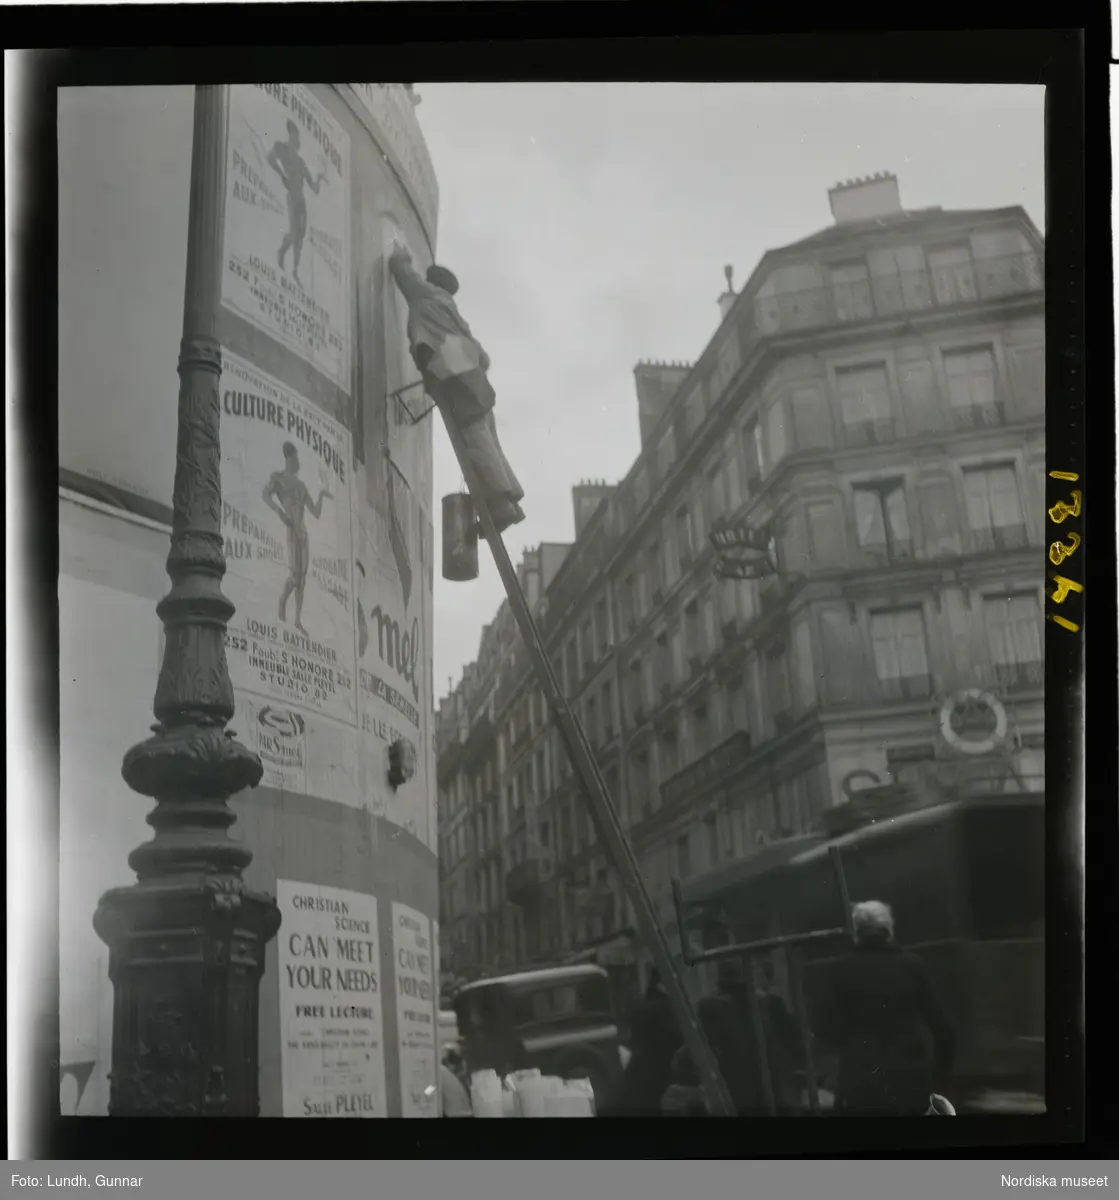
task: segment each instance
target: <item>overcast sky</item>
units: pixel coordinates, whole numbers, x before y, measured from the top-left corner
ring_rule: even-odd
[[[734,264],[736,289],[746,281],[766,249],[798,240],[832,224],[826,191],[838,181],[883,171],[897,174],[904,207],[982,208],[1022,204],[1039,227],[1044,227],[1043,92],[1042,88],[944,85],[693,84],[418,84],[418,114],[440,185],[438,257],[460,276],[459,308],[492,358],[499,430],[505,450],[526,489],[526,521],[505,535],[515,563],[527,546],[573,539],[572,486],[584,477],[615,481],[625,474],[640,449],[632,367],[642,358],[694,361],[716,330],[724,264]],[[477,655],[481,628],[492,619],[505,593],[483,542],[480,579],[468,584],[435,580],[435,684],[439,697]],[[441,423],[435,422],[436,529],[441,495],[460,489],[461,475]]]

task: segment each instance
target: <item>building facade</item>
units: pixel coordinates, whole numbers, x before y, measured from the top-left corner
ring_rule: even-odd
[[[394,395],[417,378],[408,350],[405,304],[385,268],[394,241],[406,243],[420,268],[433,261],[438,194],[409,86],[267,84],[229,87],[220,307],[223,589],[236,608],[225,643],[236,708],[230,728],[263,762],[262,786],[232,798],[236,836],[254,852],[245,882],[276,897],[284,924],[266,952],[259,1007],[260,1108],[263,1116],[438,1116],[435,967],[438,884],[431,642],[433,563],[431,422],[413,424]],[[120,777],[123,755],[148,735],[164,637],[155,606],[169,589],[166,569],[176,457],[177,354],[182,330],[194,106],[192,87],[65,88],[59,98],[59,368],[61,755],[60,943],[62,1068],[73,1078],[67,1100],[81,1116],[107,1112],[113,1005],[106,947],[93,931],[93,914],[104,891],[133,882],[128,854],[152,836],[144,820],[153,803],[130,792]],[[389,775],[392,746],[411,746],[407,779]]]
[[[741,291],[720,297],[720,326],[695,365],[640,363],[635,372],[643,450],[622,482],[575,487],[576,541],[535,603],[562,684],[593,745],[670,937],[676,937],[669,884],[812,828],[857,780],[906,782],[944,753],[942,703],[972,688],[994,695],[1007,713],[1006,768],[1038,790],[1043,776],[1044,312],[1042,239],[1023,210],[905,211],[894,176],[878,176],[832,189],[833,227],[765,255]],[[492,971],[525,961],[593,958],[629,977],[641,958],[624,895],[602,849],[517,637],[492,628],[481,708],[464,700],[481,669],[476,663],[441,710],[440,789],[444,962],[454,970]],[[718,578],[710,533],[730,525],[768,544],[777,571],[761,579]]]

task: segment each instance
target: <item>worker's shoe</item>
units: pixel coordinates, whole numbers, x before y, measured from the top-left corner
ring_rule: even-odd
[[[502,505],[491,512],[496,530],[500,535],[510,527],[523,521],[526,515],[520,505],[516,503]],[[478,530],[480,535],[485,536],[479,521]]]

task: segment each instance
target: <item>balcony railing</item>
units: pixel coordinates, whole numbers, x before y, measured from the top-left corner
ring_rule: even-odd
[[[869,420],[844,423],[844,440],[846,445],[852,447],[862,447],[888,444],[897,440],[896,425],[893,418],[878,418]]]
[[[1023,663],[1009,664],[995,664],[995,671],[999,687],[1007,689],[1035,687],[1043,685],[1045,671],[1043,660]]]
[[[980,551],[1009,550],[1020,549],[1028,546],[1028,532],[1025,524],[1020,523],[983,529],[972,529],[972,535],[976,549]]]
[[[762,334],[784,333],[934,310],[1042,291],[1044,285],[1042,257],[1033,252],[976,260],[973,265],[934,271],[918,269],[851,283],[824,286],[760,298],[755,303],[755,323]]]
[[[929,675],[915,675],[879,680],[879,689],[882,700],[910,700],[925,699],[932,694],[932,681]]]
[[[715,782],[745,764],[752,752],[751,739],[747,733],[738,731],[720,745],[665,781],[660,788],[665,805],[673,804],[701,788],[713,786]]]
[[[1006,423],[1005,406],[1001,401],[965,407],[953,408],[953,423],[957,430],[975,430],[1000,426]]]

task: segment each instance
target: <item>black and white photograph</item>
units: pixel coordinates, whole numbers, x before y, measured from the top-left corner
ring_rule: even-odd
[[[712,1154],[765,1154],[769,1128],[788,1155],[820,1136],[864,1154],[961,1136],[983,1143],[982,1122],[930,1127],[918,1116],[1042,1120],[1066,1093],[1054,1072],[1053,913],[1083,912],[1072,849],[1083,831],[1071,749],[1052,747],[1054,645],[1075,673],[1085,634],[1088,488],[1083,461],[1053,444],[1051,109],[1044,82],[454,81],[425,82],[86,82],[56,92],[57,268],[57,1040],[56,1113],[66,1126],[129,1119],[545,1119],[606,1119],[596,1155],[639,1156],[636,1118],[678,1151],[714,1117],[746,1122]],[[441,1127],[465,1155],[517,1152],[546,1127]],[[416,1154],[370,1128],[376,1155]],[[1067,963],[1081,935],[1060,925]]]

